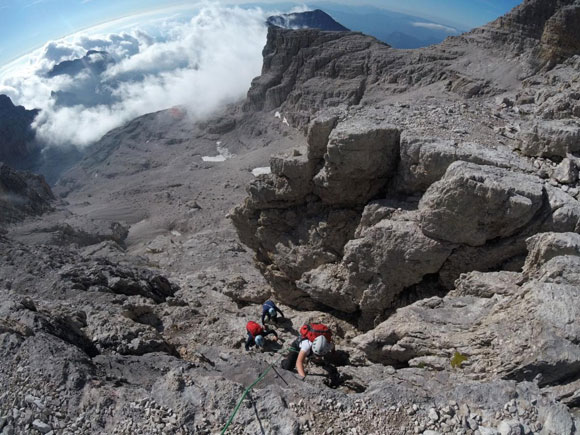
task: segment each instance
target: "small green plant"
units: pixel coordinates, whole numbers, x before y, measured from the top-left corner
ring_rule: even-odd
[[[422,369],[426,368],[426,364],[423,362],[419,362],[421,363],[418,363],[416,367],[420,369]]]
[[[452,368],[460,368],[462,363],[466,361],[468,358],[468,356],[456,351],[451,359],[450,363]]]

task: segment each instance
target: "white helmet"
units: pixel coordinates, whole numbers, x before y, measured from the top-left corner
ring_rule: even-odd
[[[258,347],[263,348],[264,346],[264,339],[262,335],[257,335],[255,338],[255,343]]]
[[[315,355],[321,356],[326,354],[330,351],[331,347],[331,345],[325,336],[321,335],[317,337],[316,337],[312,345],[312,351],[313,351]]]
[[[271,318],[275,319],[277,317],[277,313],[275,309],[274,308],[270,308],[268,311],[268,312],[271,317]]]

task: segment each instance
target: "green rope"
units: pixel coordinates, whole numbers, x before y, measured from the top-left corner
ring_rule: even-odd
[[[220,435],[224,435],[232,422],[239,409],[245,398],[251,389],[263,379],[266,375],[278,362],[282,357],[281,355],[274,363],[270,364],[264,372],[248,387],[244,391],[242,395],[230,417],[222,431]],[[291,347],[286,350],[295,351],[299,351]]]

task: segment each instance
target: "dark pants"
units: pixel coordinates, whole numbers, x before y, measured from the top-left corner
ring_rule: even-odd
[[[281,366],[283,369],[292,371],[295,368],[299,353],[300,339],[297,339],[291,344],[291,348],[296,350],[290,350],[288,354],[281,362]]]

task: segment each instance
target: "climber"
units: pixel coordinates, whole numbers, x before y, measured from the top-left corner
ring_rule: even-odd
[[[246,326],[247,334],[248,334],[245,346],[246,352],[251,347],[255,345],[258,347],[263,349],[265,345],[265,338],[267,335],[274,334],[273,341],[278,341],[278,337],[277,333],[273,330],[266,329],[261,326],[257,323],[253,321],[249,321]]]
[[[280,313],[281,317],[284,317],[284,315],[280,309],[276,305],[273,301],[267,300],[263,305],[262,317],[261,318],[262,325],[264,325],[266,317],[268,321],[272,320],[277,323],[277,313]]]
[[[332,342],[332,334],[330,329],[324,324],[309,323],[302,326],[300,330],[300,336],[292,345],[292,349],[289,355],[281,363],[282,368],[292,371],[295,367],[301,379],[306,377],[304,366],[306,361],[311,358],[320,360],[331,351],[333,350],[334,346]]]

